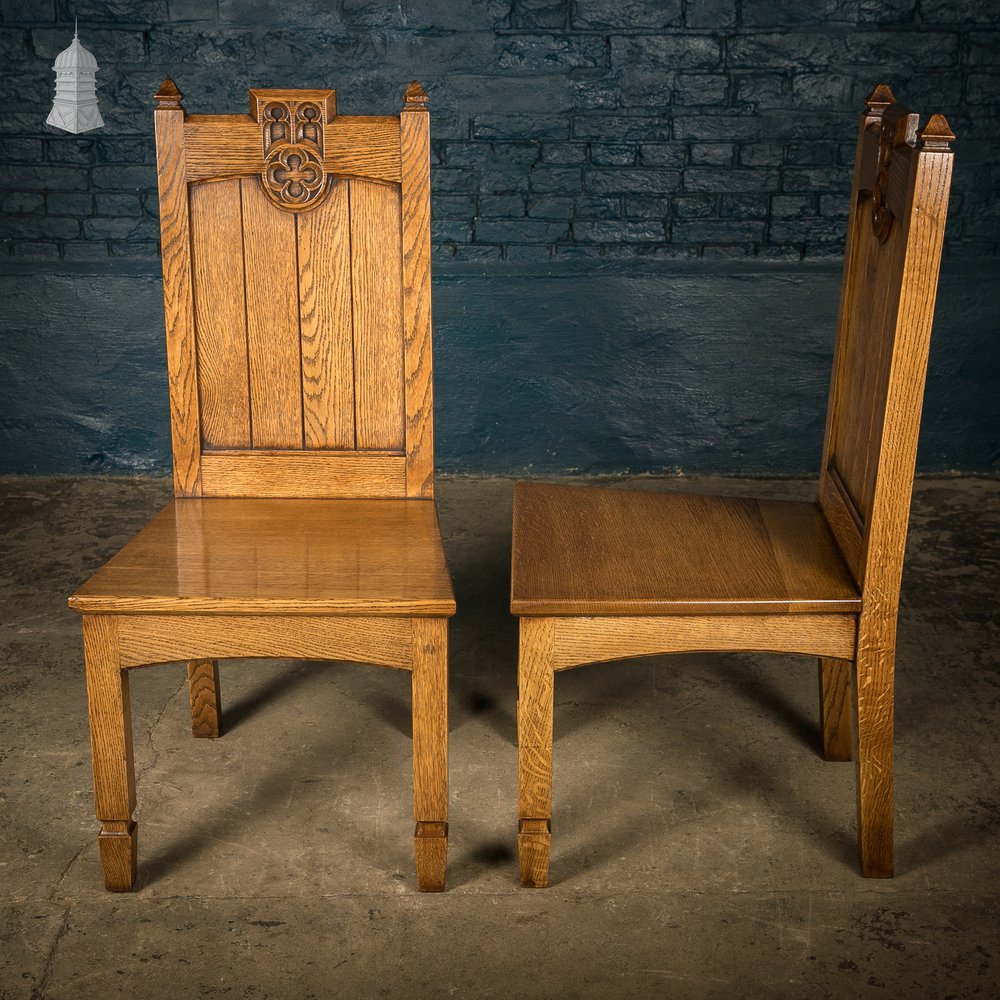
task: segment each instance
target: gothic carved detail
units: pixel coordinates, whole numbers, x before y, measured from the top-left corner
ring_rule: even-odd
[[[288,211],[298,212],[314,208],[324,201],[329,189],[324,161],[325,153],[325,127],[335,113],[334,91],[300,91],[254,90],[251,94],[251,112],[261,127],[263,160],[262,181],[265,194],[278,207]]]
[[[873,193],[873,203],[871,220],[873,232],[880,243],[884,243],[888,237],[895,217],[887,203],[887,193],[890,163],[894,137],[894,129],[886,123],[881,126],[879,134],[879,141],[876,165],[876,176]]]

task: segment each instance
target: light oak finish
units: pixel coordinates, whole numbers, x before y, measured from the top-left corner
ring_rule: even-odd
[[[209,659],[191,660],[187,666],[190,705],[192,722],[192,735],[199,738],[218,738],[221,734],[221,706],[218,661]]]
[[[518,686],[519,782],[518,838],[522,885],[547,885],[551,839],[553,687],[555,672],[588,663],[673,652],[739,650],[771,651],[819,657],[821,751],[828,760],[856,760],[859,860],[864,876],[887,877],[893,874],[892,793],[893,685],[896,619],[919,422],[951,175],[950,129],[942,116],[933,115],[921,131],[917,116],[897,104],[885,85],[875,89],[860,122],[834,365],[817,503],[802,503],[518,483],[515,493],[511,611],[521,617]]]
[[[137,835],[128,670],[153,664],[186,661],[193,736],[215,738],[223,732],[218,660],[263,657],[359,661],[412,672],[414,848],[420,890],[444,889],[448,831],[447,620],[456,610],[433,498],[429,227],[429,152],[426,95],[413,83],[405,95],[406,129],[397,118],[339,118],[334,91],[252,90],[250,116],[185,116],[177,86],[167,80],[157,95],[155,112],[163,239],[164,296],[176,498],[69,598],[69,605],[82,614],[100,854],[107,888],[127,892],[136,882]]]

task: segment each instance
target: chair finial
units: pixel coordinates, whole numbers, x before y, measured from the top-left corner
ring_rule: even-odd
[[[161,110],[169,110],[181,108],[181,103],[183,96],[179,89],[171,79],[167,78],[163,82],[154,97],[156,109]]]
[[[427,111],[427,105],[429,100],[428,96],[419,82],[415,80],[410,83],[405,92],[404,98],[405,102],[404,107],[404,111]]]
[[[944,115],[935,113],[930,118],[918,135],[922,141],[925,149],[939,151],[949,151],[949,143],[955,140],[955,136],[951,129]]]
[[[894,95],[889,85],[884,83],[876,85],[866,102],[870,116],[881,117],[882,113],[886,107],[896,102]]]

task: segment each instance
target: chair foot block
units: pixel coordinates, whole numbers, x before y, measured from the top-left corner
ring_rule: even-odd
[[[414,847],[417,873],[418,887],[421,892],[439,892],[444,890],[448,839],[448,822],[432,821],[417,821],[414,837]]]
[[[528,888],[545,888],[548,883],[548,872],[551,841],[551,819],[519,819],[518,828],[518,848],[521,886]]]
[[[115,892],[127,892],[133,890],[137,872],[137,822],[108,821],[102,823],[102,828],[98,838],[99,851],[106,889]]]

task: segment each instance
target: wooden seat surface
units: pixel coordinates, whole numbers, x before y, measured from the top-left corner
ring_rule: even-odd
[[[140,613],[452,615],[456,609],[433,502],[421,500],[213,499],[175,499],[115,556],[72,595],[69,606],[86,613]]]
[[[817,503],[619,490],[596,487],[518,483],[514,494],[511,612],[517,616],[628,615],[855,612],[861,608],[859,593]]]

